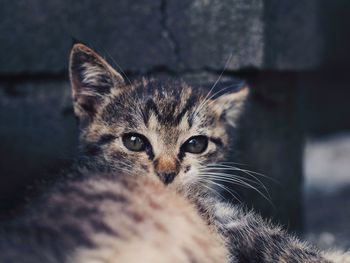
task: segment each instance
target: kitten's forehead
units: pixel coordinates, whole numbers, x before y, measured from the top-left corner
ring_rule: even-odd
[[[187,126],[191,127],[193,123],[193,114],[203,98],[203,94],[200,89],[196,89],[180,81],[172,81],[162,82],[154,80],[147,80],[143,79],[134,83],[129,88],[128,86],[122,94],[118,94],[110,99],[104,109],[102,115],[103,120],[110,124],[117,121],[121,121],[130,123],[131,128],[135,128],[142,123],[147,127],[152,126],[172,128],[173,127],[186,126],[184,122],[187,122]],[[157,125],[153,124],[156,120]]]

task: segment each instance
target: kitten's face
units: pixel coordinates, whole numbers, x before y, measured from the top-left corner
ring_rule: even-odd
[[[98,165],[111,168],[132,175],[148,176],[156,180],[160,180],[165,184],[182,190],[200,186],[204,183],[200,176],[202,170],[206,165],[221,159],[227,150],[229,144],[228,129],[234,124],[247,93],[247,88],[235,93],[226,94],[214,99],[202,90],[196,90],[182,82],[161,82],[143,79],[130,84],[125,83],[122,77],[94,52],[85,46],[78,44],[73,47],[71,55],[71,63],[70,70],[75,110],[81,124],[81,150],[90,162],[94,162]]]

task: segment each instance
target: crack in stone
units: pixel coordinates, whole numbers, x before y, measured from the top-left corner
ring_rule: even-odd
[[[162,29],[162,33],[163,37],[167,40],[173,52],[175,58],[175,62],[176,62],[178,67],[183,68],[184,64],[180,56],[180,46],[175,36],[171,31],[169,27],[167,9],[168,9],[168,5],[167,0],[160,0],[160,16],[161,14],[160,22]]]

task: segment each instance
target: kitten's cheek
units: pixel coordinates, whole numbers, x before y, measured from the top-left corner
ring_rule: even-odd
[[[145,164],[141,164],[140,167],[143,171],[144,170],[145,173],[148,174],[149,174],[151,170],[149,166]]]
[[[191,168],[191,166],[189,165],[185,167],[184,172],[185,174],[189,172],[190,172]]]
[[[193,179],[193,170],[190,166],[190,168],[185,167],[184,170],[181,171],[178,176],[178,181],[182,184],[186,186],[186,185],[191,183]]]

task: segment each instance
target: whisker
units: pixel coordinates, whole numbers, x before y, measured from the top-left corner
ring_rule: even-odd
[[[225,174],[227,177],[232,178],[233,175],[235,178],[239,178],[239,179],[247,181],[251,183],[260,185],[264,188],[262,184],[257,180],[248,178],[237,174],[225,173],[221,172],[222,170],[227,171],[226,169],[218,169],[211,168],[207,169],[199,169],[199,171],[206,173],[216,173]]]
[[[253,177],[260,182],[260,180],[253,175],[257,175],[267,179],[275,183],[280,184],[280,182],[276,180],[275,179],[261,173],[260,173],[253,171],[245,169],[240,168],[238,167],[227,165],[219,163],[215,164],[210,164],[206,166],[209,167],[216,167],[218,166],[224,168],[228,170],[232,170],[244,172],[244,173],[249,175],[249,176]]]
[[[238,179],[236,175],[229,174],[223,173],[201,173],[200,176],[207,176],[207,177],[212,179],[216,179],[220,181],[231,183],[233,184],[237,183],[239,185],[252,189],[258,193],[265,199],[271,203],[271,197],[269,193],[266,188],[265,186],[264,190],[265,190],[268,197],[262,192],[257,188],[248,183],[241,179]],[[236,177],[231,177],[234,176]]]
[[[207,167],[205,171],[222,171],[220,170],[229,171],[240,171],[250,176],[250,177],[254,179],[254,180],[249,179],[245,177],[236,175],[236,174],[233,176],[239,177],[243,179],[243,178],[248,181],[253,182],[262,186],[266,192],[267,194],[268,192],[268,190],[264,183],[262,181],[252,174],[246,171],[239,168],[233,167]]]
[[[129,83],[130,85],[131,83],[131,81],[125,73],[121,67],[116,61],[110,54],[106,49],[103,49],[104,53],[105,52],[112,62],[118,69],[126,79]]]
[[[241,201],[233,192],[233,191],[226,186],[223,185],[217,182],[211,181],[209,181],[213,184],[221,188],[226,191],[236,200],[240,203],[241,203]]]
[[[211,192],[215,194],[221,196],[219,197],[223,199],[221,200],[226,200],[226,198],[218,191],[210,187],[210,186],[206,184],[205,185],[206,181],[200,180],[196,181],[202,186],[207,189]]]
[[[250,188],[258,192],[260,191],[255,187],[248,183],[243,180],[235,178],[230,177],[230,176],[220,174],[212,173],[205,173],[204,175],[211,177],[211,178],[223,180],[223,181],[231,183],[235,183],[239,184],[248,188]]]
[[[221,92],[223,92],[223,91],[231,88],[236,86],[238,84],[233,84],[225,87],[224,87],[216,92],[217,93],[212,94],[205,102],[203,106],[204,107],[201,107],[201,109],[205,107],[204,106],[208,106],[213,103],[215,102],[212,100],[210,100]]]
[[[237,165],[248,166],[248,164],[244,163],[235,162],[229,161],[220,161],[216,163],[219,164],[232,164]]]
[[[211,164],[206,165],[209,167],[213,167],[218,166],[230,168],[237,169],[243,171],[245,171],[258,175],[268,178],[271,178],[269,177],[268,176],[258,172],[249,170],[247,169],[240,168],[235,166],[227,165],[225,163],[217,162],[219,163]]]
[[[200,110],[201,110],[206,106],[211,105],[209,104],[213,102],[214,101],[210,101],[213,97],[217,95],[221,92],[223,92],[223,91],[235,86],[236,85],[229,85],[231,86],[227,86],[219,90],[210,96],[200,103],[198,107],[197,106],[193,114],[195,116],[197,116],[199,114]]]
[[[217,165],[224,167],[232,168],[234,169],[238,169],[239,171],[251,173],[252,174],[261,176],[274,182],[275,183],[279,184],[281,183],[277,180],[266,175],[262,173],[250,170],[237,167],[236,166],[226,165],[226,163],[238,164],[239,165],[247,166],[247,164],[238,163],[232,162],[219,162],[216,164],[214,164],[214,166]],[[207,165],[210,166],[211,166],[211,164]]]
[[[212,179],[219,179],[226,182],[233,184],[235,184],[243,186],[247,188],[250,188],[254,190],[258,189],[247,182],[238,178],[233,178],[232,176],[222,175],[206,173],[204,173],[204,175],[211,178]]]
[[[228,58],[225,63],[225,65],[219,76],[209,91],[204,98],[202,103],[198,106],[199,110],[202,108],[201,105],[206,102],[211,93],[215,88],[218,83],[222,77],[223,74],[227,68],[230,61],[231,61],[233,54],[232,52],[231,52]]]

